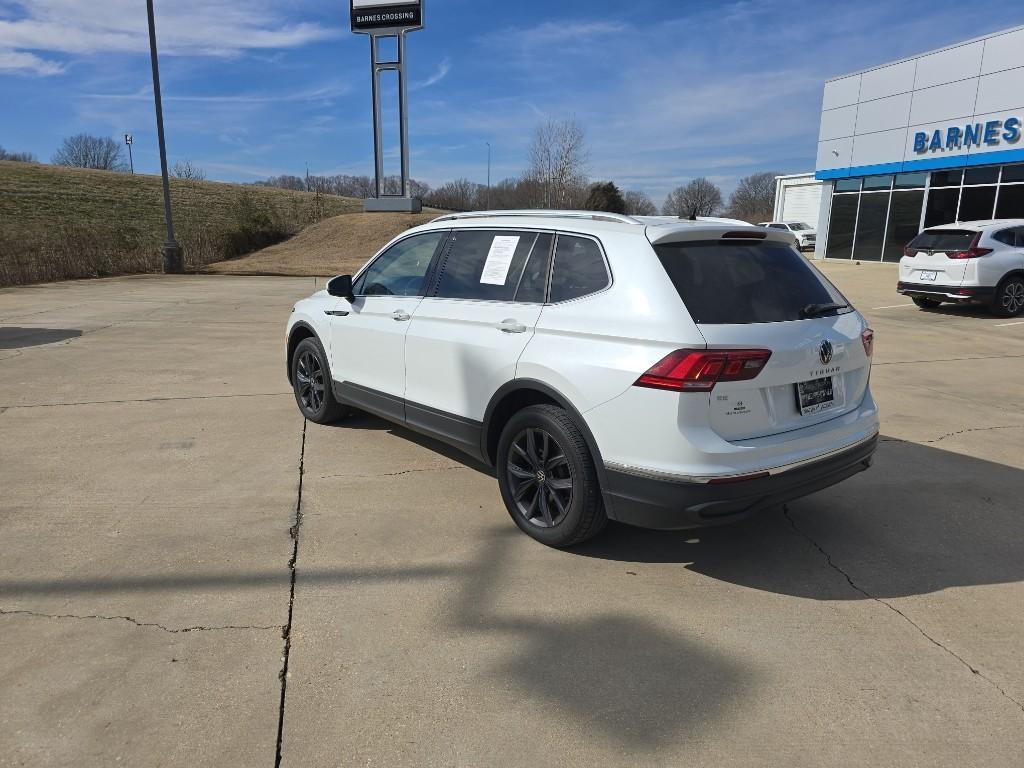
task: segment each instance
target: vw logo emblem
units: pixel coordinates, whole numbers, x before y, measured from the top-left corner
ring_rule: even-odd
[[[827,340],[823,340],[819,348],[819,358],[823,366],[824,365],[828,365],[833,357],[833,345]]]

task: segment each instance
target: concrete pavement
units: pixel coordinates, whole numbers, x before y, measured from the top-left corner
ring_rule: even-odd
[[[871,472],[748,523],[700,532],[659,534],[614,526],[601,538],[569,553],[545,549],[520,534],[508,518],[489,473],[431,442],[364,416],[330,427],[303,424],[283,379],[283,324],[291,302],[314,288],[311,278],[139,277],[0,290],[0,634],[0,765],[274,765],[300,766],[541,765],[1013,765],[1024,751],[1024,435],[1024,329],[966,308],[923,313],[894,293],[895,272],[887,266],[828,264],[825,271],[871,320],[877,334],[873,387],[883,409],[884,442]]]

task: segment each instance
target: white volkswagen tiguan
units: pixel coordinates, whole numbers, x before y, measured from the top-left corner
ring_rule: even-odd
[[[356,275],[334,278],[324,290],[295,304],[287,329],[287,371],[301,412],[316,423],[334,422],[354,407],[434,437],[494,467],[504,504],[519,528],[545,544],[564,548],[596,535],[609,519],[660,529],[679,529],[725,522],[824,489],[869,467],[876,445],[880,421],[869,387],[873,335],[865,321],[830,282],[792,248],[790,234],[748,226],[680,221],[653,225],[624,215],[574,212],[523,211],[449,215],[408,231],[387,246]]]

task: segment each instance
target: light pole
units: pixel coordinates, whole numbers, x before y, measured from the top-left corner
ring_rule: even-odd
[[[491,152],[492,150],[490,142],[486,142],[487,148],[487,186],[486,205],[489,210],[491,206]]]
[[[134,175],[134,171],[132,151],[133,135],[126,133],[124,136],[125,142],[128,148],[130,164],[130,171],[132,175]]]
[[[182,250],[174,237],[170,192],[166,155],[163,121],[155,27],[153,0],[147,0],[147,7],[154,96],[163,189],[166,230],[166,240],[162,248],[164,273],[183,273],[183,257]]]

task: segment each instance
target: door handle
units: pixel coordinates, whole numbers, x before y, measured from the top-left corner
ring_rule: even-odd
[[[499,323],[498,326],[499,330],[505,333],[523,333],[527,331],[527,326],[518,322],[514,319],[506,319]]]
[[[393,319],[396,321],[403,322],[408,321],[412,318],[410,314],[402,310],[395,310],[393,313]]]

